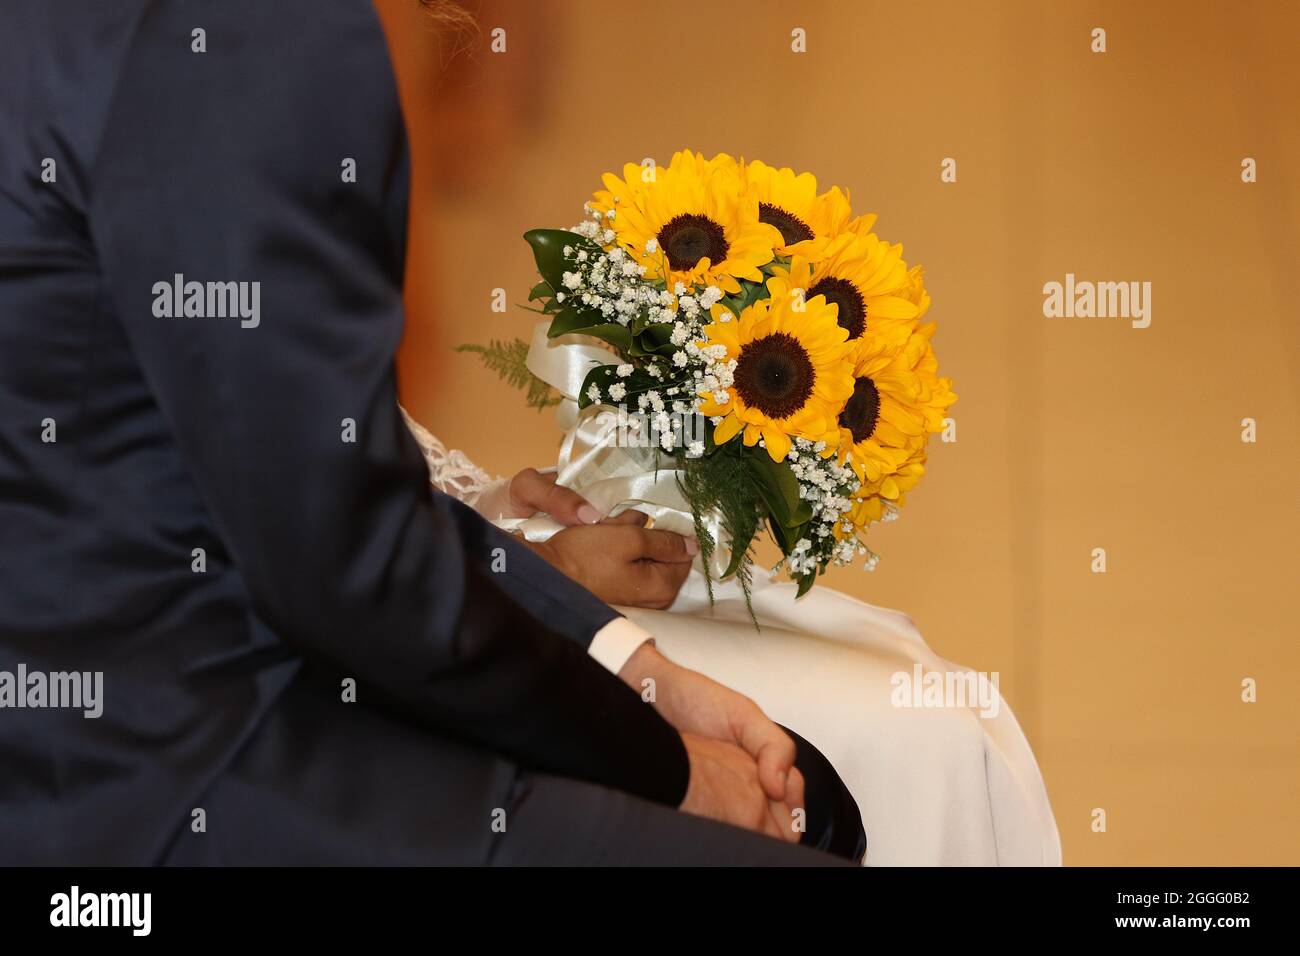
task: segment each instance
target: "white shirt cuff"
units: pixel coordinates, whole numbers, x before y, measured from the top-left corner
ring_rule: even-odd
[[[625,617],[618,617],[610,621],[593,636],[588,649],[590,656],[612,673],[617,675],[625,663],[641,645],[652,638],[651,634]]]

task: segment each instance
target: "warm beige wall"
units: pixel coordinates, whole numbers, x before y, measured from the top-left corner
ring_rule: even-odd
[[[1070,864],[1300,864],[1296,553],[1298,224],[1300,220],[1300,68],[1294,55],[1300,10],[1294,3],[914,2],[595,2],[495,3],[484,8],[483,26],[507,28],[508,53],[477,52],[473,71],[440,81],[431,29],[405,0],[381,0],[397,53],[416,161],[408,336],[400,361],[405,401],[444,438],[498,472],[553,459],[558,432],[452,345],[528,333],[530,314],[490,312],[490,289],[502,285],[520,302],[533,278],[523,230],[572,224],[600,172],[650,154],[664,162],[676,147],[726,151],[802,168],[850,188],[858,207],[880,213],[879,230],[927,267],[942,368],[956,379],[958,443],[932,445],[931,469],[900,520],[876,534],[879,570],[834,572],[828,583],[877,604],[907,608],[941,654],[997,672],[1040,758]],[[1137,331],[1121,320],[1043,318],[1041,285],[1068,273],[1094,280],[1150,280],[1153,325]],[[959,160],[957,184],[938,181],[943,156]],[[808,54],[788,51],[793,26],[808,30]],[[1258,419],[1259,443],[1241,443],[1239,420]],[[1240,182],[1243,156],[1258,159],[1260,182]],[[1108,53],[1088,51],[1093,26],[1108,30]],[[1245,676],[1259,681],[1259,703],[1239,701]],[[1091,808],[1107,809],[1108,833],[1090,832]],[[1089,571],[1094,546],[1108,550],[1108,573]]]

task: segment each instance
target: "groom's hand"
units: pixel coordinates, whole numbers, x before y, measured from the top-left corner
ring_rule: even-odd
[[[753,758],[734,744],[683,732],[682,737],[690,762],[690,774],[687,792],[680,809],[689,813],[769,835],[793,843],[799,842],[800,834],[792,824],[792,812],[783,801],[769,799],[758,779],[758,768]]]
[[[648,687],[646,680],[653,681],[653,706],[681,733],[709,737],[739,746],[756,764],[760,784],[767,797],[793,808],[804,808],[804,780],[794,765],[796,749],[789,735],[767,717],[754,701],[697,672],[674,663],[663,655],[649,642],[638,648],[619,671],[619,677],[637,692],[644,695]]]

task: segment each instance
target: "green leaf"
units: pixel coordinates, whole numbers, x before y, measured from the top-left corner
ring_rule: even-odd
[[[810,572],[794,578],[798,585],[796,599],[805,595],[814,585],[817,576],[815,572]]]
[[[557,313],[548,330],[548,337],[553,338],[568,334],[583,334],[586,330],[603,324],[607,324],[598,311],[578,306],[569,305],[564,307]]]
[[[593,404],[586,394],[594,383],[602,392],[602,403],[616,407],[622,405],[631,409],[636,409],[636,396],[652,389],[664,389],[664,382],[654,378],[641,369],[634,369],[629,376],[619,376],[617,372],[618,364],[604,364],[595,367],[585,376],[578,399],[580,408],[585,408]],[[622,383],[626,388],[625,398],[620,401],[609,400],[606,395],[608,387],[617,382]]]
[[[800,497],[798,480],[786,462],[774,462],[766,450],[757,446],[747,449],[746,457],[755,476],[758,486],[768,510],[776,520],[786,527],[798,527],[811,519],[811,504]]]
[[[556,297],[555,292],[549,283],[545,281],[541,281],[531,288],[528,297],[528,302],[541,301],[542,304],[540,310],[534,308],[529,310],[527,306],[520,306],[531,311],[539,311],[545,315],[554,314],[561,310],[562,304]]]
[[[740,280],[741,293],[725,297],[719,301],[738,317],[743,310],[755,302],[768,297],[767,289],[764,283]]]
[[[552,321],[547,333],[549,338],[572,334],[592,336],[610,344],[625,354],[631,350],[632,338],[629,328],[618,324],[604,321],[600,314],[591,310],[580,310],[566,307],[560,311]]]
[[[631,355],[670,355],[679,348],[670,341],[673,328],[672,323],[648,323],[637,329],[634,322],[633,328],[635,333],[630,351]]]
[[[593,404],[588,395],[591,385],[596,385],[600,388],[602,395],[606,394],[607,388],[617,379],[616,366],[612,365],[596,365],[584,378],[578,398],[579,408],[585,408]]]
[[[727,566],[720,577],[725,580],[738,572],[745,563],[752,559],[748,549],[751,542],[746,542],[744,547],[737,545],[733,547],[730,560]]]
[[[598,254],[602,251],[598,245],[579,235],[567,230],[545,229],[535,229],[525,233],[524,238],[532,247],[538,272],[554,291],[564,288],[562,278],[564,272],[571,271],[571,259],[564,257],[563,250],[566,246],[576,249],[584,249],[593,254]]]
[[[781,523],[773,516],[769,514],[768,526],[774,540],[784,556],[790,554],[798,540],[806,535],[808,522],[793,526],[788,526]]]

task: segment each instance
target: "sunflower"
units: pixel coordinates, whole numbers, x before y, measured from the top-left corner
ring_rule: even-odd
[[[830,241],[815,260],[796,254],[788,267],[776,266],[766,286],[773,295],[784,294],[796,288],[803,289],[805,300],[820,296],[837,307],[838,323],[848,331],[850,340],[858,340],[868,331],[896,346],[906,341],[920,313],[920,297],[925,296],[921,274],[918,268],[914,280],[902,258],[902,246],[884,242],[874,235],[844,234]]]
[[[902,352],[903,363],[912,369],[917,398],[917,408],[923,419],[926,431],[932,433],[942,431],[947,409],[958,399],[951,387],[951,379],[938,377],[938,363],[931,342],[936,326],[932,322],[921,326],[912,334]]]
[[[649,277],[665,279],[671,290],[679,281],[689,287],[714,284],[730,295],[740,292],[739,280],[763,281],[760,267],[771,261],[781,236],[775,228],[760,221],[757,198],[743,193],[740,165],[725,153],[707,161],[702,154],[682,151],[675,154],[667,168],[655,168],[651,176],[641,165],[627,164],[622,178],[608,172],[602,177],[605,189],[596,192],[590,208],[603,213],[618,242],[636,262],[645,266]]]
[[[863,485],[854,496],[852,506],[847,515],[850,529],[837,525],[835,532],[837,538],[848,537],[885,518],[887,514],[904,504],[907,494],[920,480],[925,471],[926,452],[920,451],[915,453],[892,474],[888,477],[891,499],[883,494],[884,479],[875,486]]]
[[[898,295],[916,305],[918,310],[914,321],[918,324],[928,311],[931,303],[931,298],[924,286],[924,267],[917,265],[908,270],[906,282]]]
[[[752,161],[742,166],[746,188],[758,199],[760,221],[772,225],[780,232],[782,239],[777,251],[782,255],[814,254],[834,237],[847,230],[852,215],[848,196],[836,186],[819,195],[815,176],[810,173],[797,174],[790,168],[774,168],[760,161]]]
[[[916,384],[902,350],[893,347],[886,341],[873,336],[858,340],[851,356],[854,380],[853,392],[838,417],[840,432],[839,448],[842,457],[847,457],[864,485],[877,485],[906,462],[914,449],[924,442],[925,420],[916,408]]]
[[[839,418],[841,428],[840,453],[847,457],[862,482],[850,520],[857,526],[880,519],[886,502],[901,504],[905,495],[923,476],[928,434],[942,430],[946,409],[956,401],[949,379],[937,377],[937,364],[930,341],[936,326],[932,322],[914,332],[900,350],[869,336],[858,343],[852,356],[854,365],[854,390]]]
[[[874,226],[878,218],[877,214],[872,213],[859,216],[850,221],[845,227],[843,232],[860,236],[866,236],[872,234]]]
[[[834,310],[824,302],[806,303],[802,312],[797,310],[792,296],[781,296],[752,303],[736,320],[721,305],[714,308],[715,321],[704,329],[707,339],[700,346],[721,346],[726,356],[715,356],[715,361],[730,368],[730,385],[723,390],[702,392],[701,414],[719,418],[713,440],[720,445],[743,433],[744,445],[753,446],[761,438],[771,459],[780,463],[788,455],[794,436],[827,443],[833,451],[838,439],[838,415],[853,391],[852,367],[846,333],[836,322]]]

